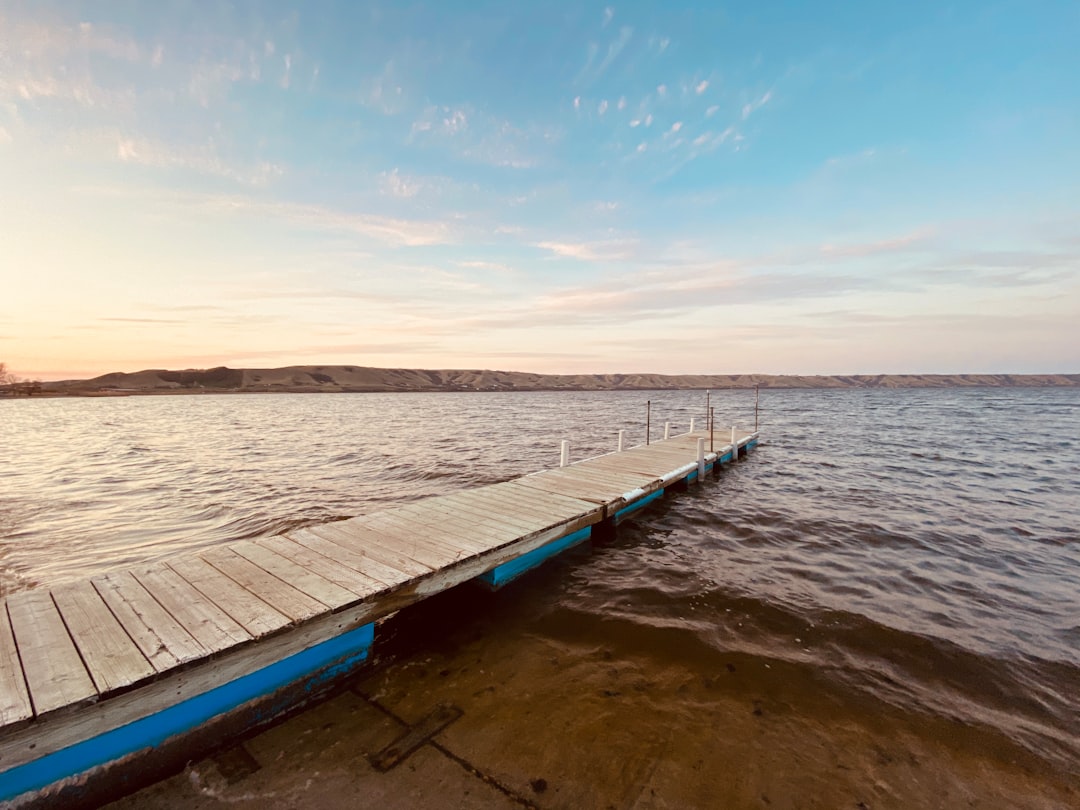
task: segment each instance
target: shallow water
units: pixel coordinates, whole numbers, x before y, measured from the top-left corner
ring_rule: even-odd
[[[821,704],[955,729],[980,729],[1032,753],[1059,772],[1076,774],[1080,760],[1080,540],[1080,391],[1065,389],[980,389],[976,390],[774,391],[762,393],[762,445],[747,459],[710,482],[648,509],[609,545],[573,554],[494,598],[523,606],[529,631],[561,645],[577,638],[602,638],[617,650],[648,650],[652,666],[708,673],[734,660],[768,666],[771,678],[804,684]],[[645,401],[651,400],[654,438],[669,419],[677,432],[705,413],[703,392],[178,396],[0,402],[0,583],[6,591],[49,584],[236,538],[276,533],[290,526],[376,510],[387,504],[502,480],[557,464],[559,438],[571,439],[574,459],[611,451],[620,427],[637,443],[644,439]],[[753,424],[753,392],[714,393],[718,424]],[[663,696],[665,710],[689,712],[694,698],[674,691]]]

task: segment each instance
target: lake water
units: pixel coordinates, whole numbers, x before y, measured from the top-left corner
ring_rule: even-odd
[[[803,718],[832,706],[813,733],[844,723],[883,724],[885,738],[920,735],[937,751],[973,751],[987,763],[1060,775],[1074,799],[1080,747],[1080,389],[765,391],[761,397],[761,446],[745,461],[643,513],[608,544],[571,554],[485,602],[472,619],[483,624],[494,607],[515,619],[486,627],[484,644],[506,644],[523,630],[552,644],[606,649],[596,673],[629,656],[647,670],[701,674],[757,672],[754,681],[729,690],[753,696],[756,717],[763,700]],[[645,402],[650,399],[655,439],[668,419],[679,433],[705,414],[704,392],[535,393],[185,396],[0,401],[0,585],[4,592],[47,585],[222,542],[379,509],[386,505],[511,478],[557,464],[559,439],[570,439],[574,460],[611,451],[621,427],[636,444],[644,440]],[[713,393],[718,424],[753,425],[754,392]],[[670,689],[664,708],[690,711],[702,696]],[[396,654],[423,657],[425,640]]]

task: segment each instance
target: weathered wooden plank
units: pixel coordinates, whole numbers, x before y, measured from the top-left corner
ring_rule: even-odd
[[[255,638],[264,636],[289,625],[291,621],[288,617],[275,609],[201,558],[194,556],[181,556],[167,560],[166,564],[242,626]]]
[[[576,497],[570,498],[559,494],[522,486],[516,480],[499,485],[498,492],[502,497],[526,504],[535,504],[534,508],[551,508],[557,510],[561,516],[573,516],[585,514],[592,512],[600,512],[596,504],[585,499]]]
[[[612,466],[600,466],[594,467],[582,465],[572,465],[567,467],[550,470],[538,474],[546,476],[570,476],[593,479],[610,483],[637,485],[640,481],[655,477],[650,475],[623,470]]]
[[[615,492],[617,490],[620,495],[634,487],[628,487],[623,483],[616,484],[609,481],[598,481],[590,477],[574,474],[568,475],[560,470],[549,470],[520,478],[514,482],[520,485],[531,484],[536,481],[579,482],[582,486],[582,494],[573,494],[574,498],[589,499],[589,492],[594,496],[596,490]],[[566,489],[566,493],[574,493],[573,489]]]
[[[405,535],[408,543],[407,553],[425,564],[440,567],[477,553],[480,549],[470,540],[464,540],[457,537],[452,526],[426,524],[398,510],[366,516],[347,521],[374,532],[394,530]]]
[[[572,493],[577,497],[589,500],[594,503],[606,506],[617,503],[624,503],[621,497],[626,490],[615,492],[614,488],[583,484],[570,481],[565,478],[555,478],[536,475],[522,478],[516,482],[521,486],[558,494]]]
[[[481,515],[488,514],[505,516],[509,519],[518,520],[523,534],[557,525],[563,522],[568,517],[550,513],[544,514],[535,514],[524,511],[516,504],[503,500],[501,496],[494,493],[490,493],[481,499],[470,499],[458,504],[457,509],[464,511],[470,510]]]
[[[505,494],[509,494],[533,502],[544,508],[557,508],[561,513],[572,514],[576,511],[582,513],[596,508],[593,504],[578,498],[553,494],[549,493],[542,495],[534,491],[526,491],[519,488],[516,479],[489,486],[490,490]]]
[[[384,586],[394,587],[413,578],[412,576],[390,566],[383,564],[363,553],[335,542],[313,532],[308,528],[291,530],[284,536],[314,551],[353,569],[379,582]]]
[[[680,455],[669,458],[643,457],[625,454],[624,458],[604,462],[584,468],[571,467],[567,469],[584,469],[596,473],[634,475],[652,477],[661,477],[686,464],[696,461],[696,454],[691,457]]]
[[[498,512],[493,510],[488,506],[473,504],[461,500],[454,504],[454,513],[459,521],[468,521],[473,531],[477,533],[478,540],[487,543],[489,548],[532,533],[547,526],[549,521],[529,518],[509,513],[504,509]]]
[[[295,562],[269,549],[248,541],[240,541],[229,546],[233,551],[321,603],[335,610],[358,601],[362,596],[328,579],[309,568]]]
[[[674,440],[667,442],[654,443],[648,446],[640,445],[621,452],[610,453],[588,461],[603,461],[628,457],[654,457],[659,458],[693,453],[696,449],[696,440],[692,443],[684,445]]]
[[[54,588],[52,592],[53,599],[78,649],[99,693],[104,694],[128,686],[155,674],[155,669],[126,632],[89,580],[83,580]]]
[[[306,620],[329,610],[328,606],[300,591],[227,547],[216,547],[203,552],[200,556],[224,574],[280,613],[294,622]]]
[[[472,509],[464,505],[459,494],[452,496],[445,496],[439,499],[439,503],[431,506],[432,514],[438,514],[435,509],[441,509],[448,518],[468,527],[476,543],[485,544],[489,547],[493,544],[500,544],[517,537],[529,529],[518,521]]]
[[[8,598],[8,608],[12,629],[35,714],[40,716],[49,712],[96,697],[98,692],[48,591],[42,590],[31,590],[14,594]]]
[[[625,487],[627,489],[639,488],[659,479],[659,475],[628,471],[624,469],[605,468],[567,467],[545,473],[545,475],[570,477],[574,479],[589,480],[604,484],[608,484]]]
[[[412,577],[424,576],[435,570],[432,566],[416,561],[400,551],[383,543],[369,533],[357,532],[355,526],[348,528],[336,524],[348,521],[335,522],[308,526],[307,530],[347,547],[383,564],[396,569]]]
[[[568,499],[548,493],[521,488],[512,488],[501,485],[497,485],[478,491],[483,497],[477,500],[502,505],[524,515],[546,520],[551,523],[579,516],[595,510],[596,506],[577,499]]]
[[[433,504],[426,507],[420,505],[395,508],[389,512],[377,514],[391,516],[396,520],[412,523],[421,529],[431,532],[427,537],[449,547],[456,547],[464,550],[470,554],[480,552],[489,548],[489,544],[475,538],[472,522],[456,520],[456,514],[439,505]]]
[[[158,603],[130,572],[111,572],[91,580],[101,596],[155,670],[162,672],[178,665],[207,655],[207,650],[164,608]]]
[[[676,458],[680,456],[693,454],[696,450],[696,443],[684,446],[667,443],[655,443],[649,446],[640,446],[620,452],[612,453],[582,462],[576,462],[576,464],[586,464],[601,463],[613,460],[629,458],[655,458],[659,459]]]
[[[501,525],[509,529],[524,532],[534,531],[549,522],[545,519],[514,512],[504,505],[495,507],[490,500],[485,501],[483,497],[478,497],[468,490],[455,494],[452,503],[455,510],[466,514],[479,525]]]
[[[347,590],[355,593],[362,598],[370,598],[387,588],[386,584],[343,563],[325,556],[310,548],[284,536],[279,536],[260,538],[254,541],[255,545],[269,550]]]
[[[660,481],[659,476],[652,476],[570,468],[565,468],[560,470],[543,473],[542,476],[553,479],[562,478],[573,481],[611,487],[613,491],[618,490],[620,494],[638,489],[646,489],[651,485]]]
[[[562,518],[583,513],[585,509],[575,509],[568,513],[565,509],[552,505],[542,505],[537,498],[531,501],[520,497],[516,497],[504,491],[486,488],[476,497],[464,499],[468,504],[498,514],[510,514],[526,520],[550,523],[557,522]],[[544,497],[538,491],[537,496]]]
[[[215,653],[252,639],[252,635],[223,610],[163,562],[133,570],[133,575],[175,620],[195,638],[208,653]]]
[[[350,544],[393,558],[401,557],[415,565],[419,565],[431,572],[453,561],[460,553],[460,549],[450,550],[440,547],[437,543],[425,541],[420,528],[397,519],[386,517],[386,513],[376,513],[333,523],[335,529],[342,532]]]
[[[10,726],[33,717],[33,710],[8,615],[6,603],[0,601],[0,727]]]
[[[455,528],[458,534],[465,533],[471,540],[472,544],[482,550],[490,547],[493,542],[503,542],[507,536],[516,536],[532,525],[519,518],[511,518],[506,515],[493,513],[477,508],[466,501],[462,494],[458,493],[453,496],[441,497],[437,503],[422,503],[409,513],[416,520],[436,525],[447,525]]]

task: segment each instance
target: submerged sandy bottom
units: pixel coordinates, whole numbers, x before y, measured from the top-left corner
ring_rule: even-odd
[[[736,808],[947,808],[966,807],[1066,808],[1080,806],[1080,780],[1013,745],[998,732],[936,718],[901,714],[879,703],[826,696],[797,669],[738,654],[701,661],[621,643],[618,635],[562,623],[530,606],[528,587],[512,599],[463,588],[403,612],[381,627],[375,664],[325,702],[114,805],[118,808],[292,807],[307,808],[347,807]],[[386,772],[371,764],[414,725],[420,725],[440,706],[456,706],[462,714]],[[533,574],[547,580],[559,572]]]

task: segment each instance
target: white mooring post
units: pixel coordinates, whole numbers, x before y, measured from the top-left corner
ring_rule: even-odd
[[[568,440],[561,440],[560,457],[560,467],[566,467],[569,463],[570,444]]]
[[[738,461],[738,449],[736,431],[736,426],[732,426],[731,431],[732,460],[733,461]]]
[[[664,435],[664,440],[668,440],[670,437],[670,431],[671,425],[670,421],[665,422]]]
[[[625,445],[625,430],[618,430],[618,443],[617,452],[623,452]]]
[[[699,483],[703,482],[705,473],[705,438],[697,438],[697,451],[698,479]]]
[[[690,420],[690,424],[689,431],[692,435],[695,429],[695,418],[691,416]]]

